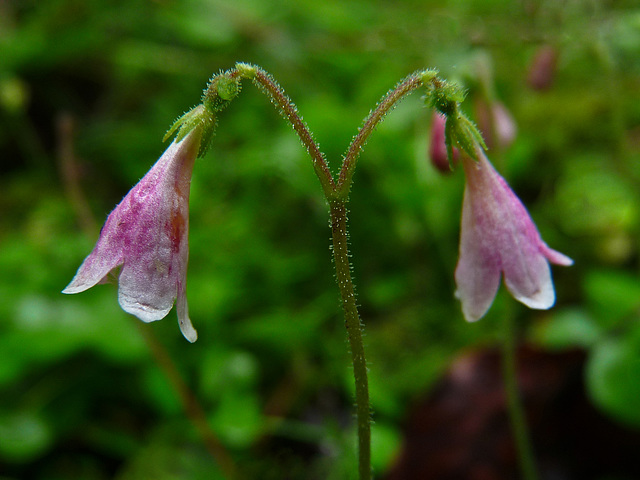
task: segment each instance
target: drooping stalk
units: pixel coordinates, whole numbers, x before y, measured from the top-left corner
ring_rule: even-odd
[[[350,189],[354,172],[357,164],[357,160],[369,136],[384,117],[399,101],[414,90],[423,85],[423,77],[424,71],[419,71],[408,76],[397,84],[397,86],[386,95],[371,112],[364,122],[358,133],[351,143],[344,158],[336,187],[337,192],[340,198],[347,199],[349,194]]]
[[[284,92],[282,88],[272,79],[272,77],[259,67],[253,66],[254,70],[254,75],[253,80],[271,99],[286,119],[291,124],[311,157],[315,173],[318,177],[322,186],[325,197],[330,198],[333,194],[335,190],[335,184],[324,155],[320,150],[313,138],[307,126],[298,113],[297,108]]]

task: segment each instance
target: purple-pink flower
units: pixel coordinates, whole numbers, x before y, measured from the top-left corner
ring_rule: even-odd
[[[568,266],[574,263],[570,258],[548,247],[544,242],[523,204],[489,162],[479,146],[477,152],[478,162],[465,155],[462,162],[466,177],[466,183],[463,203],[459,260],[455,273],[457,288],[456,296],[460,299],[464,316],[469,321],[478,320],[487,312],[498,290],[501,275],[503,275],[506,286],[515,299],[533,309],[548,309],[555,303],[555,295],[549,263]]]
[[[202,141],[202,128],[196,127],[180,141],[174,140],[150,171],[131,190],[109,215],[95,247],[80,267],[75,277],[63,292],[68,294],[79,293],[105,281],[110,272],[119,267],[119,302],[122,308],[145,322],[155,321],[164,318],[172,308],[175,300],[180,328],[187,341],[193,342],[198,338],[189,318],[186,294],[186,279],[188,256],[188,208],[192,169]]]

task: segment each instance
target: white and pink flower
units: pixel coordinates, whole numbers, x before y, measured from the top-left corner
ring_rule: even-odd
[[[146,175],[130,191],[108,217],[95,247],[79,268],[77,274],[63,292],[69,294],[79,293],[105,281],[109,273],[120,267],[118,278],[119,288],[118,295],[121,308],[145,322],[160,320],[166,316],[175,302],[180,328],[186,339],[193,343],[198,338],[189,318],[186,294],[186,280],[188,257],[188,229],[189,223],[188,208],[192,170],[202,142],[202,128],[196,126],[181,141],[175,140]]]
[[[464,316],[469,321],[478,320],[487,312],[497,292],[502,274],[507,288],[516,300],[533,309],[548,309],[556,302],[549,262],[567,266],[573,263],[570,258],[548,247],[543,240],[523,204],[489,162],[479,146],[476,161],[463,154],[462,162],[466,177],[466,183],[463,202],[459,261],[455,273],[457,288],[456,296],[460,299]]]

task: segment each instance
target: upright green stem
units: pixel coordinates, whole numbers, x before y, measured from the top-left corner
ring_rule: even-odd
[[[509,310],[505,315],[503,347],[503,378],[507,400],[508,412],[514,437],[523,479],[526,480],[538,480],[538,476],[523,407],[518,390],[516,362],[516,337],[513,322],[512,315]]]
[[[371,476],[370,423],[370,409],[368,383],[368,375],[362,333],[363,326],[358,313],[354,286],[351,275],[351,267],[348,250],[347,215],[346,201],[334,200],[330,202],[330,210],[334,259],[336,271],[336,278],[340,291],[342,307],[345,315],[345,322],[352,359],[355,385],[359,448],[359,480],[369,480]]]

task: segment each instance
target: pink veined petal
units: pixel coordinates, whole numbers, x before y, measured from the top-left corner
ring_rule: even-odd
[[[166,162],[160,161],[138,185],[125,198],[121,204],[121,228],[127,230],[126,245],[127,253],[120,276],[119,301],[124,310],[147,322],[164,318],[172,307],[178,293],[178,284],[186,273],[188,244],[188,204],[191,174],[197,146],[190,134],[173,149],[168,149],[164,156],[170,159]]]
[[[568,266],[573,264],[573,260],[559,252],[551,249],[541,240],[536,229],[536,237],[533,241],[537,244],[538,249],[536,253],[530,253],[529,257],[522,259],[525,263],[526,271],[514,271],[514,265],[508,265],[504,267],[505,277],[505,284],[515,299],[533,309],[549,309],[555,304],[555,293],[549,261],[553,263]]]
[[[530,308],[539,309],[548,309],[555,303],[555,294],[551,278],[550,268],[547,259],[539,249],[543,243],[537,230],[524,206],[503,179],[495,170],[484,156],[480,160],[481,167],[485,170],[483,174],[486,182],[491,184],[491,193],[494,209],[494,239],[495,247],[501,259],[501,268],[506,286],[514,298]]]
[[[62,292],[66,294],[73,294],[82,292],[104,281],[107,275],[114,269],[123,263],[122,243],[119,238],[120,235],[116,232],[114,227],[118,222],[118,206],[109,215],[102,229],[98,240],[92,252],[88,255],[79,268],[75,276],[70,283]]]
[[[101,250],[105,250],[105,248],[99,249],[98,247],[84,260],[70,284],[61,292],[65,294],[73,294],[82,292],[94,286],[104,280],[107,275],[115,268],[122,263],[122,259],[116,255],[108,255],[102,254]]]
[[[552,281],[550,267],[546,259],[540,253],[532,258],[522,259],[524,263],[517,263],[513,262],[504,268],[504,280],[507,288],[514,298],[530,308],[535,309],[547,309],[553,306],[555,302],[555,293]]]
[[[455,273],[455,277],[457,286],[456,297],[460,299],[464,316],[467,321],[476,321],[484,315],[492,304],[498,289],[501,275],[499,263],[499,259],[491,250],[491,246],[486,244],[487,240],[483,227],[482,219],[478,220],[469,190],[465,187],[462,216],[460,248],[460,255]]]
[[[197,336],[188,318],[184,288],[188,256],[188,204],[192,169],[199,146],[202,133],[200,129],[195,129],[179,142],[174,141],[145,176],[124,198],[108,217],[95,248],[83,263],[64,293],[75,293],[88,289],[100,281],[112,270],[118,266],[122,266],[119,277],[119,302],[123,310],[136,316],[143,321],[150,322],[164,318],[173,306],[175,299],[179,298],[178,310],[182,332],[189,341],[194,342]]]
[[[555,293],[552,281],[549,261],[568,266],[573,261],[564,255],[549,248],[542,240],[536,227],[522,203],[482,153],[478,151],[479,162],[466,159],[463,164],[467,178],[463,211],[459,270],[456,274],[460,297],[463,302],[463,312],[468,320],[470,316],[478,318],[486,312],[493,298],[486,304],[476,300],[475,316],[470,309],[475,291],[495,287],[495,276],[488,278],[485,263],[494,266],[499,275],[503,273],[506,286],[515,299],[533,309],[548,309],[555,303]],[[464,254],[478,257],[473,260],[466,259]],[[475,231],[473,236],[464,232]]]

